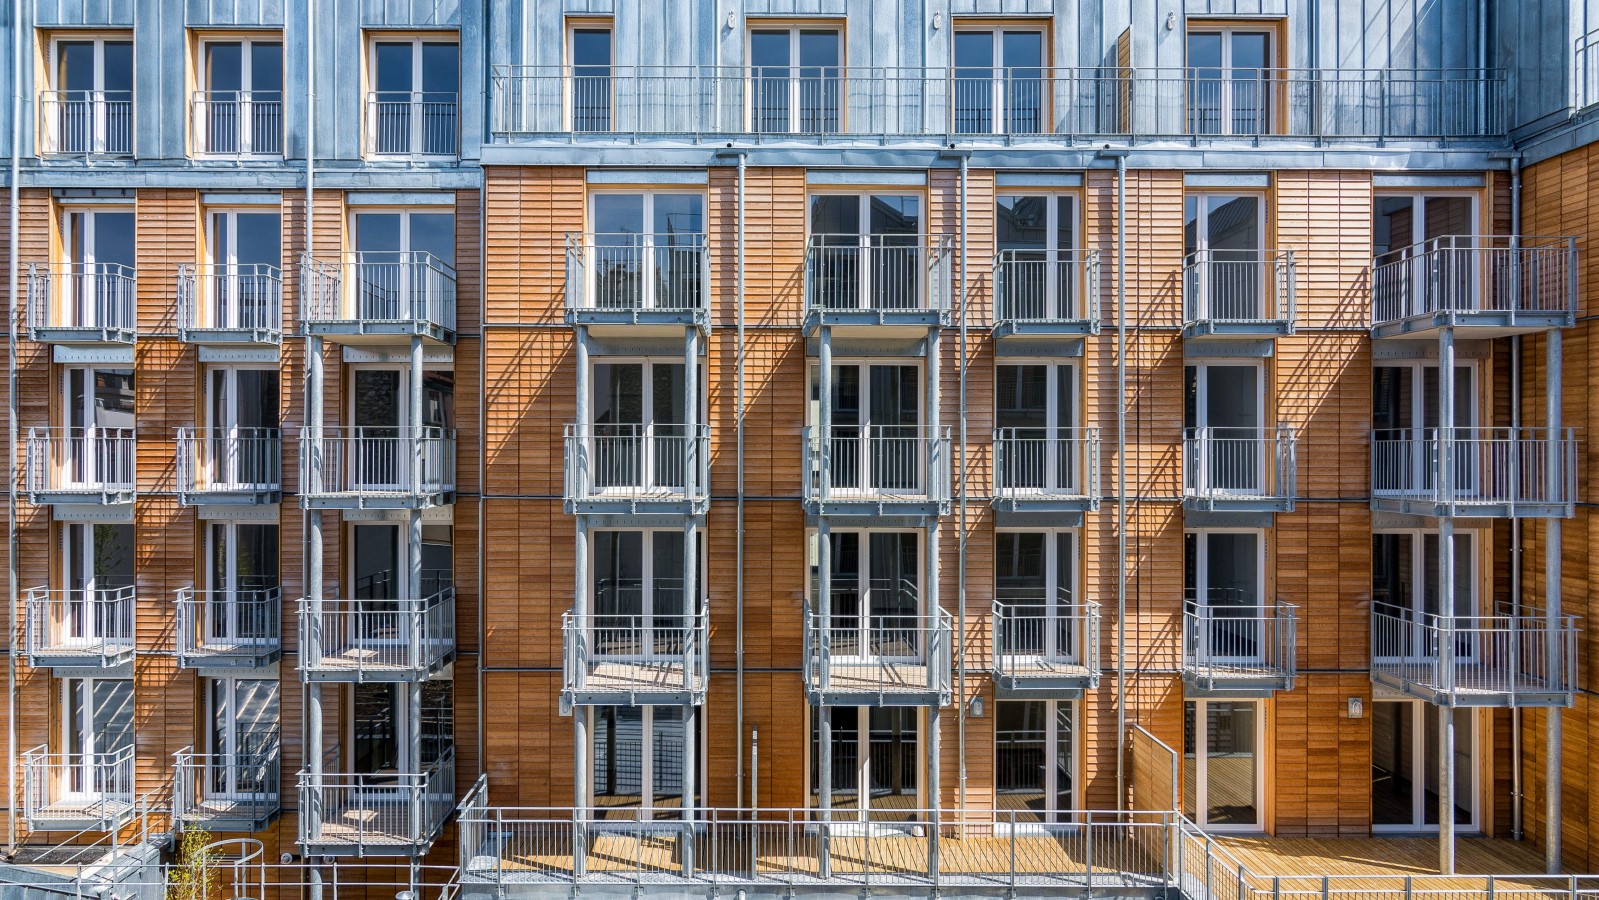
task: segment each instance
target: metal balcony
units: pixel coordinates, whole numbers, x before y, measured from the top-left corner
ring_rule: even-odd
[[[617,614],[576,615],[568,611],[562,618],[564,669],[563,700],[574,705],[702,705],[709,679],[708,648],[708,609],[692,614],[621,615]]]
[[[702,233],[648,233],[644,234],[569,234],[566,243],[566,320],[571,325],[683,328],[708,326],[708,302],[711,280],[707,236]]]
[[[27,278],[28,337],[33,341],[55,343],[98,343],[133,344],[137,333],[135,271],[131,267],[112,263],[57,263],[46,265],[30,265]]]
[[[1295,262],[1292,250],[1207,250],[1187,255],[1183,268],[1183,335],[1186,339],[1275,337],[1294,333],[1296,312]]]
[[[29,501],[37,505],[54,504],[111,506],[131,503],[135,494],[136,437],[134,428],[29,428],[26,442],[26,488]]]
[[[241,752],[230,754],[199,754],[190,746],[174,754],[174,815],[180,828],[202,828],[210,832],[254,832],[262,830],[277,817],[281,809],[278,737],[275,732],[256,736],[244,735]]]
[[[1226,696],[1243,697],[1266,696],[1275,691],[1292,690],[1297,674],[1296,650],[1297,606],[1279,601],[1273,604],[1256,605],[1234,590],[1210,590],[1208,603],[1198,603],[1191,592],[1185,603],[1182,638],[1182,669],[1184,681],[1195,690]]]
[[[300,843],[304,854],[326,856],[385,856],[418,857],[425,855],[440,834],[455,805],[455,751],[447,746],[437,760],[422,771],[377,774],[327,773],[314,777],[303,769],[299,776]]]
[[[195,156],[230,160],[277,159],[282,157],[284,148],[284,125],[282,92],[220,91],[197,91],[190,95]]]
[[[1183,501],[1186,508],[1199,511],[1264,512],[1287,512],[1293,510],[1296,496],[1297,440],[1292,426],[1280,424],[1274,428],[1192,428],[1185,431]]]
[[[308,681],[364,682],[407,682],[425,679],[454,660],[456,650],[455,589],[448,586],[424,598],[386,599],[300,599],[298,607],[302,676]]]
[[[859,608],[880,601],[856,590],[834,590],[831,624],[824,623],[808,600],[804,609],[804,679],[810,705],[875,706],[946,706],[953,690],[950,666],[953,625],[950,614],[941,609],[932,615],[889,613],[839,613],[848,604]],[[904,580],[897,585],[871,589],[867,594],[892,593],[886,604],[911,611],[920,608],[920,591],[916,585]]]
[[[453,158],[459,155],[460,116],[460,99],[457,93],[432,91],[377,91],[366,94],[366,155],[373,157],[428,158]]]
[[[211,504],[232,505],[255,505],[278,503],[282,498],[280,430],[273,428],[178,428],[176,444],[176,481],[180,503],[187,506]]]
[[[380,427],[342,427],[302,428],[300,440],[301,499],[307,509],[406,509],[425,508],[454,503],[456,467],[456,435],[454,430],[427,426],[418,428]]]
[[[29,665],[38,668],[113,668],[132,661],[136,647],[135,613],[136,607],[136,588],[128,586],[84,589],[55,589],[39,587],[27,591],[25,597],[25,650]]]
[[[38,146],[41,155],[99,158],[124,158],[133,156],[134,116],[133,94],[127,91],[41,91],[39,95]]]
[[[1577,486],[1577,444],[1572,428],[1553,433],[1543,428],[1454,428],[1384,434],[1372,442],[1372,509],[1436,517],[1492,517],[1497,518],[1572,517]],[[1442,444],[1448,439],[1454,477],[1440,477]]]
[[[453,266],[425,252],[364,252],[344,254],[338,262],[304,257],[302,311],[306,333],[342,343],[359,344],[384,344],[419,336],[439,343],[454,343],[456,322],[456,272]]]
[[[705,512],[709,501],[710,428],[702,425],[636,424],[574,425],[565,426],[565,510],[572,514],[645,514],[696,515]]]
[[[918,332],[948,324],[950,307],[951,243],[949,237],[922,237],[914,235],[814,234],[808,238],[804,274],[805,315],[802,327],[808,336],[824,325],[847,329],[868,328],[866,334],[883,335],[888,328]]]
[[[176,621],[176,646],[179,666],[186,668],[222,668],[255,669],[270,665],[281,657],[281,596],[279,587],[252,589],[205,591],[190,587],[179,589],[175,595]]]
[[[1492,338],[1574,326],[1577,306],[1579,269],[1576,237],[1548,237],[1469,235],[1442,237],[1398,251],[1399,258],[1374,264],[1372,274],[1372,336],[1376,338],[1432,336],[1442,327],[1470,329],[1469,338]]]
[[[1099,430],[1095,428],[1003,428],[994,430],[994,507],[1011,511],[1052,512],[1092,511],[1099,507]]]
[[[282,301],[282,275],[279,267],[262,264],[232,264],[224,265],[184,264],[179,267],[177,282],[177,313],[179,338],[186,342],[200,344],[281,344],[283,330]]]
[[[1442,616],[1379,602],[1372,605],[1372,682],[1445,707],[1570,707],[1577,687],[1577,630],[1575,616],[1548,617],[1534,608],[1512,616],[1506,606],[1495,616]]]
[[[1081,249],[1010,249],[997,252],[993,264],[993,333],[996,338],[1016,337],[1056,338],[1098,334],[1100,330],[1099,259],[1097,251]]]
[[[24,813],[29,831],[114,831],[131,821],[137,813],[135,798],[135,750],[131,744],[127,747],[108,753],[51,753],[44,744],[29,750],[23,755]]]
[[[1091,601],[1075,602],[1069,590],[1059,589],[1055,597],[1029,596],[1027,591],[1000,591],[1004,596],[994,602],[992,610],[992,672],[998,691],[1005,696],[1072,699],[1098,686],[1101,673],[1099,641],[1101,623],[1099,603]]]
[[[804,462],[803,498],[807,513],[827,515],[944,515],[950,510],[949,467],[951,441],[949,427],[908,425],[902,426],[835,426],[828,430],[810,426],[803,430]]]

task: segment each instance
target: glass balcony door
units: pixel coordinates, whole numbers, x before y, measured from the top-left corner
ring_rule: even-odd
[[[208,40],[203,44],[204,74],[204,92],[199,109],[201,116],[195,123],[202,152],[221,155],[277,155],[283,152],[283,46],[280,40],[241,39],[237,40]]]
[[[1204,492],[1248,496],[1264,494],[1267,486],[1266,469],[1269,459],[1268,448],[1275,445],[1265,440],[1262,380],[1262,369],[1255,365],[1189,365],[1185,370],[1185,424],[1190,439],[1197,439],[1185,463],[1200,470],[1188,474],[1190,487]]]
[[[1224,29],[1205,28],[1187,34],[1187,84],[1188,132],[1199,135],[1251,135],[1268,134],[1273,132],[1275,95],[1271,34],[1262,30]]]
[[[453,213],[401,210],[358,212],[352,217],[353,245],[356,252],[356,273],[352,281],[354,318],[375,321],[394,321],[437,318],[446,300],[441,272],[447,271],[452,281],[455,256],[455,225]]]
[[[1373,386],[1374,493],[1427,494],[1437,489],[1437,462],[1434,442],[1440,426],[1441,371],[1437,363],[1405,363],[1375,366]],[[1460,436],[1471,435],[1479,419],[1475,363],[1456,365],[1453,381],[1453,420]],[[1468,443],[1455,452],[1453,497],[1471,496],[1480,480],[1479,460]]]
[[[61,725],[66,767],[63,801],[80,803],[103,799],[110,795],[121,795],[130,801],[133,790],[131,765],[125,768],[114,762],[133,748],[133,683],[130,679],[66,678],[62,680],[62,705]]]
[[[1265,308],[1266,284],[1271,275],[1264,257],[1264,198],[1253,195],[1190,194],[1185,200],[1185,265],[1187,272],[1185,319],[1189,321],[1219,320],[1237,322],[1258,322],[1273,313]]]
[[[1184,703],[1185,725],[1182,765],[1182,812],[1199,826],[1223,830],[1253,831],[1261,828],[1260,801],[1263,782],[1259,753],[1263,734],[1259,703],[1255,701],[1219,701],[1191,700]]]
[[[996,425],[1000,431],[996,449],[1001,491],[1020,494],[1076,492],[1080,490],[1076,368],[1068,364],[1025,364],[996,366]]]
[[[52,321],[79,328],[116,327],[131,330],[135,325],[131,282],[135,264],[135,215],[132,211],[68,209],[61,216],[61,249],[66,267],[54,275],[62,281],[54,290]]]
[[[589,716],[593,763],[588,793],[597,818],[625,821],[675,820],[683,817],[685,768],[691,766],[703,773],[702,741],[685,726],[684,708],[673,706],[601,706],[578,711]],[[688,803],[691,811],[698,808],[701,794]]]
[[[831,588],[830,637],[830,656],[837,661],[920,662],[926,652],[920,594],[920,535],[914,531],[833,531],[829,535]]]
[[[1263,608],[1264,561],[1262,532],[1205,530],[1186,532],[1184,564],[1186,601],[1194,615],[1195,634],[1188,636],[1198,665],[1258,666],[1265,660]]]
[[[1439,709],[1418,700],[1376,700],[1372,705],[1372,831],[1377,832],[1436,831],[1439,823],[1439,787],[1443,783],[1439,758]],[[1478,829],[1477,715],[1475,710],[1454,710],[1455,825],[1459,830],[1474,831]]]
[[[920,792],[923,760],[919,745],[919,717],[915,708],[897,707],[811,707],[811,795],[813,804],[818,804],[819,773],[822,762],[818,722],[826,715],[831,725],[831,767],[833,822],[864,821],[904,822],[908,811],[924,808]]]
[[[596,489],[603,490],[682,492],[689,481],[691,420],[686,407],[684,363],[643,360],[594,363],[591,381],[592,472]]]
[[[925,307],[922,197],[918,195],[869,194],[815,194],[810,197],[809,233],[811,241],[809,305],[816,308],[841,310],[856,309],[889,310]]]
[[[458,112],[460,84],[459,47],[454,41],[422,40],[379,40],[372,44],[372,80],[374,108],[368,126],[372,132],[369,139],[372,152],[381,155],[455,155],[458,151]]]
[[[63,465],[68,486],[81,489],[92,489],[106,483],[131,483],[134,476],[135,391],[133,370],[71,367],[64,370],[62,381],[64,391],[65,455],[50,462],[52,466]]]
[[[1031,824],[1064,824],[1070,821],[1070,812],[1076,808],[1075,786],[1076,756],[1075,701],[999,701],[995,703],[995,788],[997,807],[1012,817],[1005,821],[1021,827]]]
[[[606,309],[696,309],[702,305],[705,243],[704,197],[697,193],[601,193],[591,196],[592,259],[589,290],[595,307]]]
[[[270,618],[275,610],[270,601],[272,593],[280,587],[279,544],[279,526],[275,524],[244,522],[212,522],[206,527],[210,563],[207,571],[209,595],[204,638],[208,645],[234,647],[270,645],[282,624]]]
[[[996,320],[1055,320],[1087,317],[1079,290],[1081,261],[1078,257],[1076,234],[1077,198],[1067,195],[1002,195],[997,199],[996,246],[998,267],[995,302]]]
[[[1075,579],[1076,537],[1072,531],[1044,532],[1001,531],[996,533],[996,601],[1007,611],[999,626],[1000,652],[1009,666],[1024,666],[1044,660],[1078,659],[1080,647],[1074,600],[1077,592]]]
[[[58,619],[53,625],[59,629],[52,643],[65,647],[91,648],[109,639],[132,640],[133,615],[131,599],[127,604],[110,602],[117,591],[135,586],[134,525],[121,523],[66,523],[61,526],[61,563],[65,590],[64,605],[54,608],[50,614]]]
[[[605,132],[613,129],[614,98],[612,32],[607,27],[575,27],[569,33],[570,92],[568,110],[572,132]]]
[[[201,299],[209,305],[201,320],[211,327],[234,329],[281,329],[279,305],[281,286],[281,218],[277,211],[217,210],[207,216],[207,243],[211,268],[207,296]]]
[[[58,153],[128,155],[133,151],[133,52],[131,40],[110,38],[60,39],[53,44],[53,87],[55,91],[55,110],[47,111],[45,127],[54,129],[52,150]]]
[[[203,474],[213,490],[265,490],[278,487],[279,375],[276,369],[212,368],[207,379],[208,404],[211,428],[209,436],[210,450]]]
[[[208,701],[210,725],[208,733],[206,786],[209,800],[261,801],[271,799],[269,789],[275,785],[276,772],[268,769],[277,765],[280,735],[279,689],[276,679],[209,679]]]
[[[841,131],[843,107],[842,35],[837,29],[800,27],[796,28],[758,28],[750,31],[748,48],[750,67],[748,91],[750,131],[763,134],[832,134]]]
[[[919,365],[846,364],[833,366],[830,431],[818,437],[824,443],[817,451],[829,454],[829,486],[833,492],[906,492],[921,489],[927,476],[927,443],[921,426],[923,389]],[[811,422],[820,424],[819,371],[812,369]]]
[[[397,774],[419,774],[438,761],[453,744],[453,683],[448,679],[434,678],[422,683],[420,708],[413,709],[408,686],[403,684],[367,683],[350,685],[351,714],[348,746],[351,753],[346,771],[362,776],[363,783],[377,785],[393,783]],[[388,802],[384,793],[366,795],[369,802]],[[406,795],[402,791],[394,800]]]
[[[1372,592],[1373,612],[1380,616],[1375,633],[1374,656],[1387,661],[1423,663],[1436,659],[1440,650],[1437,617],[1447,615],[1470,617],[1478,616],[1477,541],[1474,532],[1457,529],[1454,536],[1454,602],[1445,603],[1441,590],[1440,578],[1441,538],[1436,531],[1378,531],[1372,536],[1373,584]],[[1454,637],[1454,657],[1457,664],[1474,661],[1479,650],[1476,631],[1463,630]]]
[[[1049,83],[1045,77],[1045,52],[1043,32],[1037,29],[962,29],[954,36],[953,131],[959,134],[1039,134],[1047,131],[1049,96]]]
[[[1446,243],[1447,250],[1430,265],[1417,262],[1405,263],[1428,251],[1429,243],[1441,238],[1465,238],[1480,232],[1474,195],[1382,195],[1374,200],[1373,295],[1379,320],[1390,320],[1435,311],[1434,307],[1472,309],[1481,308],[1477,274],[1478,257],[1462,239]]]
[[[593,657],[641,662],[681,657],[686,651],[685,632],[702,606],[701,596],[689,601],[684,592],[684,534],[679,530],[605,531],[594,532],[590,593],[589,653]]]

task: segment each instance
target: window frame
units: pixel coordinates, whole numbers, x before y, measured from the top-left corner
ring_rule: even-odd
[[[1253,833],[1263,830],[1266,817],[1268,752],[1266,741],[1269,704],[1261,699],[1184,697],[1184,705],[1193,704],[1195,725],[1194,814],[1193,821],[1201,827],[1211,831]],[[1247,704],[1254,707],[1253,744],[1252,755],[1255,821],[1248,823],[1209,823],[1208,795],[1209,725],[1205,708],[1214,703],[1234,705]],[[1179,796],[1179,805],[1186,803],[1186,796]],[[1187,736],[1185,723],[1184,746],[1186,751]]]
[[[928,723],[925,707],[830,705],[820,707],[807,704],[806,728],[808,751],[805,755],[806,801],[813,808],[820,808],[819,784],[812,760],[821,758],[817,717],[820,710],[851,710],[857,715],[856,757],[857,761],[855,803],[848,805],[831,804],[832,821],[870,823],[874,826],[894,827],[881,820],[872,820],[870,754],[871,742],[870,713],[876,709],[914,711],[915,728],[913,735],[918,763],[916,770],[916,808],[925,809],[928,786],[926,780]]]
[[[565,131],[576,134],[604,134],[617,131],[616,88],[618,83],[615,20],[610,17],[567,16],[563,22],[562,53],[562,121]],[[608,36],[608,56],[604,75],[579,74],[579,70],[598,69],[597,65],[577,63],[576,59],[575,36],[580,32],[605,32]],[[603,128],[580,127],[579,102],[580,85],[592,82],[604,83],[605,119]],[[598,124],[598,120],[582,118],[582,125]]]
[[[1058,803],[1059,790],[1057,766],[1047,764],[1044,768],[1045,778],[1042,788],[1044,796],[1044,809],[1038,812],[1039,821],[1023,820],[1024,813],[1018,811],[1008,822],[1000,823],[1019,832],[1035,828],[1047,831],[1049,825],[1077,826],[1081,820],[1074,814],[1083,808],[1081,801],[1084,788],[1084,767],[1082,719],[1082,698],[1000,698],[994,699],[993,757],[997,769],[1000,748],[999,707],[1003,704],[1019,704],[1038,703],[1043,705],[1047,722],[1044,752],[1046,762],[1054,760],[1058,752],[1059,732],[1055,726],[1060,709],[1066,707],[1069,714],[1069,731],[1072,737],[1068,765],[1071,780],[1069,804],[1063,808]],[[999,782],[996,776],[994,789],[997,801],[999,794]]]
[[[287,138],[287,61],[284,36],[281,32],[265,31],[203,32],[195,37],[195,85],[191,107],[191,156],[202,159],[280,159],[284,157]],[[240,89],[231,93],[239,95],[235,100],[242,112],[236,114],[238,149],[230,152],[209,149],[210,118],[215,101],[208,86],[212,70],[209,48],[217,44],[240,44]],[[253,47],[258,44],[278,44],[279,67],[283,82],[276,100],[256,100],[254,86]],[[277,104],[276,125],[278,139],[275,146],[263,149],[257,140],[257,104]]]
[[[1054,77],[1052,35],[1052,23],[1048,20],[998,20],[988,19],[964,20],[956,19],[950,46],[953,51],[955,38],[962,34],[988,34],[991,40],[993,64],[986,79],[990,85],[990,117],[987,130],[965,131],[960,129],[960,80],[955,73],[980,67],[960,66],[952,53],[950,65],[952,96],[949,103],[949,133],[967,135],[1004,135],[1049,134],[1053,132],[1054,108]],[[1040,55],[1039,61],[1040,89],[1037,99],[1038,127],[1033,133],[1010,128],[1012,105],[1008,87],[1011,82],[1010,70],[1032,68],[1012,65],[1005,60],[1004,39],[1007,34],[1037,34],[1039,39]]]
[[[1435,833],[1440,830],[1440,824],[1426,822],[1429,808],[1427,801],[1427,764],[1438,759],[1436,740],[1427,741],[1427,719],[1435,718],[1439,708],[1417,698],[1379,694],[1373,697],[1373,717],[1375,721],[1375,706],[1380,703],[1411,704],[1412,776],[1411,821],[1404,823],[1371,823],[1373,836],[1402,834]],[[1457,756],[1462,745],[1470,747],[1470,765],[1465,767],[1471,774],[1469,791],[1470,819],[1468,823],[1454,823],[1456,834],[1480,834],[1483,829],[1483,758],[1484,740],[1491,727],[1476,707],[1454,707],[1455,714],[1465,713],[1471,722],[1471,741],[1455,741]],[[1456,795],[1457,807],[1460,799],[1458,789]],[[1457,762],[1456,771],[1461,769]]]
[[[138,55],[133,51],[136,45],[134,31],[55,31],[47,35],[44,81],[46,92],[56,95],[74,94],[59,84],[61,58],[60,44],[90,42],[93,47],[93,88],[86,92],[92,95],[90,102],[97,105],[99,111],[93,114],[93,134],[89,138],[90,147],[86,149],[62,149],[61,144],[63,139],[58,127],[53,128],[50,122],[52,117],[41,109],[37,124],[38,131],[36,146],[41,155],[100,157],[134,157],[137,128],[137,88],[139,72]],[[105,46],[112,42],[129,44],[132,67],[128,93],[128,146],[126,151],[109,149],[107,103],[113,102],[105,94]]]
[[[363,31],[363,50],[365,54],[362,69],[364,93],[362,124],[362,156],[368,159],[435,162],[459,159],[461,150],[462,136],[462,84],[461,36],[459,31],[371,31]],[[378,104],[396,102],[378,100],[379,95],[399,92],[380,90],[377,86],[378,47],[383,44],[409,44],[411,53],[410,71],[412,84],[408,106],[408,151],[388,152],[381,149],[377,121],[381,114]],[[454,131],[453,148],[439,152],[428,152],[426,106],[444,101],[426,99],[426,94],[441,93],[420,89],[425,71],[424,46],[429,44],[453,45],[456,50],[455,90],[453,97],[452,127]]]
[[[1184,134],[1218,138],[1283,134],[1283,124],[1287,119],[1287,92],[1281,88],[1285,78],[1286,41],[1285,20],[1281,18],[1257,19],[1220,19],[1188,18],[1183,36]],[[1231,38],[1243,34],[1263,35],[1266,42],[1263,67],[1257,70],[1263,75],[1256,80],[1262,96],[1256,120],[1259,126],[1255,131],[1234,131],[1235,106],[1232,90],[1220,86],[1232,84],[1234,71],[1249,71],[1251,67],[1239,67],[1232,64],[1233,49]],[[1190,38],[1196,35],[1219,35],[1222,51],[1220,64],[1213,69],[1221,74],[1216,79],[1198,79],[1196,73],[1211,68],[1195,66],[1190,54]],[[1198,105],[1194,101],[1195,85],[1204,82],[1216,83],[1219,101],[1215,108],[1218,125],[1217,131],[1202,131],[1197,126]]]
[[[597,764],[587,767],[585,793],[589,806],[603,820],[606,812],[616,810],[625,818],[627,811],[636,811],[637,818],[625,821],[678,821],[697,818],[699,811],[707,807],[708,750],[709,728],[707,716],[694,714],[695,707],[679,707],[668,704],[639,704],[631,708],[640,709],[640,789],[641,801],[639,805],[598,806],[595,802],[595,784],[599,767],[596,743],[599,709],[603,707],[622,708],[609,704],[580,707],[575,714],[587,717],[586,727],[589,756]],[[654,714],[655,708],[674,708],[683,710],[683,716],[693,716],[694,745],[690,759],[690,748],[684,746],[681,764],[685,772],[691,767],[695,770],[695,797],[691,799],[678,794],[678,806],[657,805],[654,781],[655,739]]]
[[[844,134],[849,132],[849,116],[847,24],[844,20],[826,19],[801,20],[764,18],[745,18],[742,51],[746,63],[744,75],[744,125],[747,133],[781,135]],[[757,70],[778,68],[785,70],[787,115],[783,128],[774,130],[762,128],[758,96],[761,82],[757,78]],[[800,63],[800,41],[803,32],[831,32],[837,38],[838,60],[831,66],[807,66]],[[808,106],[804,102],[804,85],[831,82],[835,101],[827,127],[819,130],[805,130]],[[786,32],[789,51],[789,63],[782,67],[757,65],[754,60],[754,38],[757,32]],[[805,75],[806,70],[820,70],[823,74]]]

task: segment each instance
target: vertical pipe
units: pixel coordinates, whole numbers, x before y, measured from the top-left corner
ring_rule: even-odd
[[[304,744],[307,750],[303,763],[313,788],[303,798],[311,808],[301,810],[303,834],[309,839],[320,835],[323,764],[323,714],[319,686],[302,681],[302,707],[305,711]],[[306,44],[305,185],[305,256],[310,259],[314,246],[315,66],[316,0],[306,0],[305,40]],[[310,444],[306,476],[320,479],[321,471],[324,378],[322,338],[305,335],[305,411],[306,433]],[[303,511],[303,531],[306,543],[303,579],[312,627],[319,629],[322,615],[323,546],[322,513],[316,510]],[[320,867],[309,865],[309,900],[322,900],[322,883]],[[301,269],[300,294],[302,321],[306,302],[308,269]],[[300,484],[302,494],[308,485]]]
[[[683,745],[681,800],[684,827],[679,837],[679,854],[684,877],[692,877],[695,869],[695,828],[693,824],[698,806],[695,801],[698,791],[697,706],[689,701],[682,709]],[[699,395],[699,329],[693,326],[684,330],[684,415],[687,425],[684,430],[686,436],[684,481],[685,487],[698,477],[700,448],[697,439],[697,426],[701,421]],[[685,516],[682,525],[683,557],[682,624],[688,628],[697,628],[699,605],[698,518],[691,513]],[[698,669],[693,655],[708,652],[695,638],[684,640],[685,656],[683,661],[685,678],[692,680]]]
[[[830,326],[824,324],[818,329],[819,414],[812,452],[819,453],[819,496],[823,499],[817,514],[817,595],[813,615],[813,647],[806,648],[806,653],[815,653],[815,678],[825,688],[829,680],[827,668],[830,664],[831,584],[831,542],[830,521],[825,511],[831,476],[830,463],[831,452],[830,437],[832,410],[832,359]],[[817,777],[820,813],[819,873],[823,878],[830,877],[830,836],[832,793],[832,733],[829,707],[819,704],[813,708],[817,717],[818,769]]]
[[[1511,796],[1512,838],[1519,841],[1523,838],[1523,788],[1522,712],[1519,704],[1511,707],[1511,765],[1512,787]],[[1523,557],[1521,518],[1511,518],[1510,612],[1514,623],[1521,614],[1522,565]],[[1511,337],[1511,418],[1512,434],[1519,437],[1522,424],[1522,339],[1519,334]],[[1521,235],[1521,212],[1522,190],[1521,157],[1518,153],[1511,161],[1511,235]],[[1515,296],[1519,297],[1519,285]]]
[[[413,437],[410,443],[411,484],[418,497],[423,489],[425,443],[422,439],[423,391],[425,358],[422,338],[413,334],[410,348],[409,397],[408,423]],[[422,589],[423,528],[421,510],[418,504],[410,509],[408,518],[407,581],[405,596],[419,601],[418,614],[410,619],[411,625],[418,632],[410,637],[411,647],[421,649],[426,633],[426,598]],[[408,763],[414,773],[421,776],[421,679],[415,679],[410,683],[408,732],[405,739],[409,742]],[[422,661],[419,654],[412,664],[420,665]]]
[[[17,359],[19,290],[20,161],[22,134],[22,65],[24,4],[19,2],[13,6],[12,50],[11,147],[8,231],[8,289],[9,303],[7,352],[8,358],[8,521],[8,599],[5,620],[6,634],[16,635],[15,619],[19,588],[19,551],[17,515],[18,492],[17,488],[19,425],[19,376]],[[16,652],[7,653],[7,732],[7,847],[15,847],[17,840],[16,782],[17,760],[17,677]]]
[[[573,710],[574,736],[574,803],[576,823],[574,830],[574,873],[581,876],[586,866],[586,820],[590,769],[588,728],[590,707],[576,706]],[[588,553],[589,547],[588,516],[578,514],[575,518],[573,602],[572,611],[574,632],[570,652],[577,654],[577,659],[565,662],[569,667],[586,665],[583,653],[588,603]],[[591,417],[589,406],[589,345],[587,328],[580,325],[575,336],[574,359],[576,370],[575,409],[577,444],[570,452],[580,458],[584,453],[585,432]]]
[[[928,793],[931,813],[928,825],[928,873],[931,881],[935,886],[939,883],[942,805],[940,799],[941,786],[940,773],[941,764],[940,753],[940,707],[935,703],[928,708],[928,752],[926,762]]]
[[[1117,719],[1116,771],[1117,809],[1124,810],[1127,804],[1125,763],[1126,743],[1126,690],[1127,528],[1126,461],[1127,442],[1126,323],[1126,156],[1118,155],[1117,160],[1117,443],[1117,689],[1116,697]]]
[[[958,661],[958,689],[952,693],[956,696],[959,809],[964,818],[967,800],[966,707],[964,700],[967,678],[966,652],[967,630],[966,576],[968,529],[967,427],[969,346],[968,341],[968,208],[969,154],[962,154],[960,161],[960,276],[959,299],[960,308],[959,413],[959,522],[957,578],[957,633],[953,638]]]
[[[1440,874],[1453,875],[1455,864],[1455,722],[1452,692],[1454,681],[1454,628],[1456,615],[1454,550],[1455,526],[1452,509],[1445,509],[1439,519],[1439,624],[1438,653],[1440,660],[1440,689],[1445,701],[1438,706],[1439,724],[1439,773],[1438,798]],[[1452,498],[1454,481],[1453,456],[1455,412],[1455,345],[1452,327],[1443,327],[1439,337],[1439,424],[1437,444],[1438,470],[1434,476],[1444,498]]]
[[[736,482],[735,600],[736,610],[735,636],[736,646],[736,805],[742,809],[744,794],[744,630],[745,455],[744,451],[745,429],[745,207],[746,158],[742,153],[738,158],[737,180],[736,249],[737,256],[735,310],[736,314],[735,382]],[[752,785],[750,797],[752,808],[759,803]],[[754,738],[752,733],[751,754],[753,766]]]
[[[1563,753],[1562,708],[1552,705],[1547,711],[1546,791],[1547,823],[1545,861],[1547,874],[1558,874],[1561,868],[1563,827],[1562,816],[1562,757]],[[1552,517],[1545,520],[1545,616],[1547,665],[1549,676],[1563,675],[1562,647],[1560,634],[1562,594],[1562,519]],[[1559,488],[1566,471],[1558,436],[1562,425],[1563,333],[1557,328],[1549,331],[1546,338],[1546,414],[1549,437],[1548,475],[1550,488]]]

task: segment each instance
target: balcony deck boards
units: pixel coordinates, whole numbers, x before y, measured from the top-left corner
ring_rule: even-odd
[[[1357,838],[1292,838],[1246,837],[1221,838],[1217,841],[1253,871],[1261,875],[1304,876],[1374,876],[1369,886],[1373,890],[1390,890],[1400,886],[1401,876],[1438,874],[1438,840],[1434,837],[1402,837],[1384,836]],[[1456,871],[1464,876],[1495,875],[1499,883],[1509,887],[1515,879],[1502,877],[1506,874],[1535,874],[1544,872],[1543,853],[1531,843],[1498,838],[1472,837],[1456,841]],[[1459,878],[1462,888],[1481,888],[1481,878]]]

